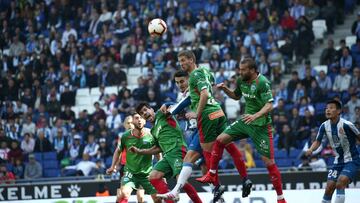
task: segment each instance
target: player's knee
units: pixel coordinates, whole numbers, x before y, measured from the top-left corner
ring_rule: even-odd
[[[336,184],[334,183],[328,183],[325,190],[325,194],[328,195],[332,195],[334,191],[336,188]]]
[[[184,158],[183,162],[193,163],[200,158],[200,154],[198,152],[191,150],[190,151],[189,150]]]
[[[227,134],[221,133],[223,134],[221,134],[217,137],[217,141],[223,144],[227,144],[231,142],[232,140],[231,136]]]
[[[349,182],[349,178],[348,178],[345,176],[340,176],[337,181],[336,184],[336,189],[345,189]]]
[[[160,172],[156,171],[152,171],[150,174],[148,180],[149,178],[149,181],[157,179],[161,179],[162,178],[162,174]]]
[[[121,190],[120,199],[125,198],[123,199],[128,199],[130,197],[131,193],[131,189],[127,187],[125,187],[121,188]]]

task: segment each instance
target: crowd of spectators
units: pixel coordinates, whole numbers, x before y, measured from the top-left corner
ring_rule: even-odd
[[[329,39],[329,46],[322,54],[321,63],[329,66],[329,71],[317,73],[307,60],[314,44],[311,20],[325,18],[329,33],[333,32],[336,24],[342,23],[346,14],[353,12],[355,1],[295,0],[256,0],[238,1],[234,0],[182,1],[175,0],[161,1],[91,0],[35,0],[21,1],[1,0],[0,5],[0,48],[1,52],[0,105],[0,162],[11,166],[13,175],[17,178],[36,178],[42,176],[41,167],[32,153],[56,151],[58,161],[64,166],[78,169],[79,165],[85,165],[90,169],[80,175],[91,174],[90,170],[104,168],[103,163],[115,147],[118,134],[124,131],[123,124],[124,117],[134,111],[134,106],[140,101],[147,101],[156,109],[165,101],[175,100],[177,91],[171,76],[177,70],[176,55],[179,48],[192,48],[199,63],[208,63],[212,72],[218,72],[217,82],[224,82],[233,87],[236,76],[226,75],[230,71],[237,73],[239,60],[250,55],[258,64],[260,73],[269,77],[275,85],[274,94],[276,98],[274,116],[278,149],[301,148],[322,119],[318,111],[314,106],[328,95],[338,96],[347,105],[347,112],[343,115],[355,123],[360,123],[360,109],[358,95],[360,86],[359,59],[360,42],[348,48],[342,43],[340,50],[335,50],[333,41]],[[98,102],[94,103],[95,111],[90,113],[86,109],[77,115],[70,109],[75,103],[76,90],[85,87],[99,87],[101,93]],[[147,32],[147,24],[153,17],[160,17],[166,21],[169,29],[162,38],[150,38]],[[137,78],[138,85],[132,92],[127,86],[127,70],[135,66],[146,67],[142,77]],[[281,76],[294,70],[299,63],[302,68],[292,72],[292,78],[288,84],[282,83]],[[106,95],[103,89],[107,86],[120,86],[118,94]],[[354,23],[353,33],[359,36],[359,24]],[[223,103],[226,98],[217,91],[216,98]],[[252,150],[246,145],[246,156],[251,159]],[[285,45],[279,47],[277,42],[285,39]],[[256,166],[251,162],[248,167]]]

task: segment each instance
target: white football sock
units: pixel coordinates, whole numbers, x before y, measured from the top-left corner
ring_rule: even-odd
[[[180,191],[187,181],[190,176],[191,176],[193,164],[192,163],[184,162],[181,171],[178,178],[176,186],[175,186],[171,192],[173,194],[179,194],[180,192]]]

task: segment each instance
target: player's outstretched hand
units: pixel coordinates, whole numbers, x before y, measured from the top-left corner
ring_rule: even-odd
[[[305,153],[305,156],[309,156],[308,157],[312,155],[312,150],[308,149]]]
[[[242,116],[242,121],[246,122],[244,123],[247,124],[248,124],[255,120],[256,120],[256,116],[254,115],[248,114],[246,114]]]
[[[185,114],[185,117],[188,119],[196,119],[197,118],[197,114],[194,112],[189,112]]]
[[[224,83],[220,83],[216,85],[216,87],[222,90],[225,88],[225,84]]]
[[[160,111],[165,114],[166,114],[170,111],[168,111],[169,108],[164,104],[160,107]]]
[[[116,172],[116,171],[115,167],[111,167],[106,170],[106,174],[110,175],[111,174],[114,172]]]
[[[133,152],[131,153],[135,153],[139,154],[141,150],[136,147],[132,146],[129,148],[129,151]]]

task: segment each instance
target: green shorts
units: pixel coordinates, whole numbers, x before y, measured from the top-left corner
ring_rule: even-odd
[[[209,112],[205,111],[198,117],[197,122],[198,129],[200,141],[200,143],[207,143],[215,141],[218,136],[226,129],[228,122],[226,117],[222,109],[218,109],[220,110],[213,111],[209,111]]]
[[[250,125],[246,124],[241,120],[237,120],[225,129],[223,133],[231,136],[233,140],[238,140],[250,137],[252,140],[255,146],[257,151],[262,155],[268,158],[273,159],[274,159],[273,136],[273,129],[270,124],[263,126]]]
[[[150,195],[152,194],[156,194],[157,192],[153,186],[151,184],[148,178],[149,176],[149,174],[133,174],[125,170],[124,173],[124,175],[121,180],[121,186],[126,186],[131,187],[131,188],[136,190],[141,188],[145,190],[145,193]]]
[[[173,178],[174,177],[179,174],[180,174],[181,168],[182,170],[183,159],[186,153],[185,147],[181,148],[183,149],[175,149],[165,154],[163,158],[158,162],[156,164],[153,168],[153,170],[159,171],[164,173],[164,177],[167,179]]]

